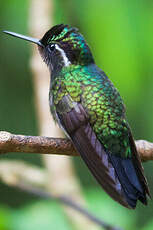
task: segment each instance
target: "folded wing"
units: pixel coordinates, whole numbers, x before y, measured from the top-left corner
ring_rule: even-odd
[[[108,155],[100,142],[97,138],[95,134],[90,125],[88,117],[85,110],[80,103],[75,102],[73,108],[69,108],[66,112],[62,112],[58,109],[57,115],[61,125],[64,129],[71,139],[75,147],[90,170],[99,183],[108,194],[115,200],[127,208],[131,208],[127,201],[121,184],[116,173],[114,168],[111,163]],[[69,100],[65,97],[62,98],[64,105]]]

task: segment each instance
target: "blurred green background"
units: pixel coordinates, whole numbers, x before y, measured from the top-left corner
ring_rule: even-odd
[[[66,23],[78,27],[84,35],[90,46],[98,66],[104,70],[119,90],[123,98],[126,105],[128,119],[133,131],[135,139],[145,139],[152,142],[153,128],[153,2],[148,0],[131,0],[127,1],[121,0],[54,0],[54,24],[61,23]],[[38,130],[33,95],[32,77],[30,71],[29,62],[31,45],[27,43],[9,37],[0,32],[0,130],[6,130],[17,134],[38,135]],[[46,202],[0,183],[0,230],[16,230],[20,229],[25,230],[37,228],[37,230],[42,229],[63,229],[67,230],[72,229],[65,217],[59,205],[54,202]],[[89,209],[97,215],[110,223],[123,227],[127,230],[149,230],[153,229],[153,203],[151,200],[146,208],[140,204],[135,211],[129,211],[112,201],[97,185],[80,159],[74,159],[74,163],[79,177],[83,186],[82,187],[86,200],[88,201]],[[4,29],[22,33],[23,34],[28,34],[28,17],[30,1],[26,0],[22,1],[18,0],[0,0],[0,27],[1,31]],[[39,155],[13,154],[5,154],[1,159],[7,158],[12,159],[23,159],[34,164],[41,165],[41,160]],[[148,162],[143,165],[150,185],[151,194],[153,194],[152,167],[152,162]]]

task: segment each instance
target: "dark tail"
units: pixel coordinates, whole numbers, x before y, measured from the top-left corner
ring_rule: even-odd
[[[146,194],[136,173],[136,170],[133,165],[132,159],[124,159],[120,157],[114,156],[116,155],[109,154],[110,161],[112,162],[113,167],[114,167],[119,180],[122,186],[123,190],[125,194],[126,199],[128,203],[131,208],[135,208],[136,206],[137,200],[139,200],[144,204],[145,204],[146,206],[147,202]]]
[[[132,137],[131,132],[129,138],[132,154],[132,158],[123,158],[115,156],[116,155],[109,154],[109,158],[115,170],[123,189],[128,203],[131,208],[135,208],[136,206],[137,200],[139,200],[145,205],[147,205],[147,195],[150,196],[149,190],[146,179],[144,175],[143,168],[138,155],[134,141]]]

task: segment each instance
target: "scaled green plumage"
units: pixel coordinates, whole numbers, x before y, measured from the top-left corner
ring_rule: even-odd
[[[94,130],[98,138],[111,153],[123,157],[131,157],[131,151],[129,147],[129,143],[128,136],[129,129],[127,121],[125,119],[125,111],[123,103],[120,95],[116,89],[107,77],[102,71],[100,76],[99,72],[98,74],[99,68],[95,69],[95,65],[89,65],[87,68],[78,66],[72,69],[72,67],[66,69],[66,74],[65,69],[53,80],[52,85],[53,98],[55,107],[65,95],[70,95],[70,96],[74,102],[81,102],[86,109],[89,115],[90,119],[90,123]],[[60,109],[57,111],[60,113]]]

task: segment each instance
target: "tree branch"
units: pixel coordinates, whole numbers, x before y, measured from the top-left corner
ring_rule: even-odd
[[[70,140],[62,138],[56,138],[40,136],[33,136],[17,135],[4,131],[0,131],[0,154],[4,153],[15,152],[33,153],[50,154],[64,155],[71,156],[77,156],[79,155],[74,148],[73,145]],[[139,141],[135,141],[137,149],[141,159],[141,161],[145,162],[146,161],[153,160],[153,143],[143,140],[137,140]]]
[[[72,156],[76,156],[78,155],[74,148],[73,147],[72,143],[67,139],[62,138],[58,138],[39,136],[32,136],[18,135],[12,134],[8,132],[2,131],[0,131],[0,153],[16,152],[33,153],[51,154],[64,155]]]

